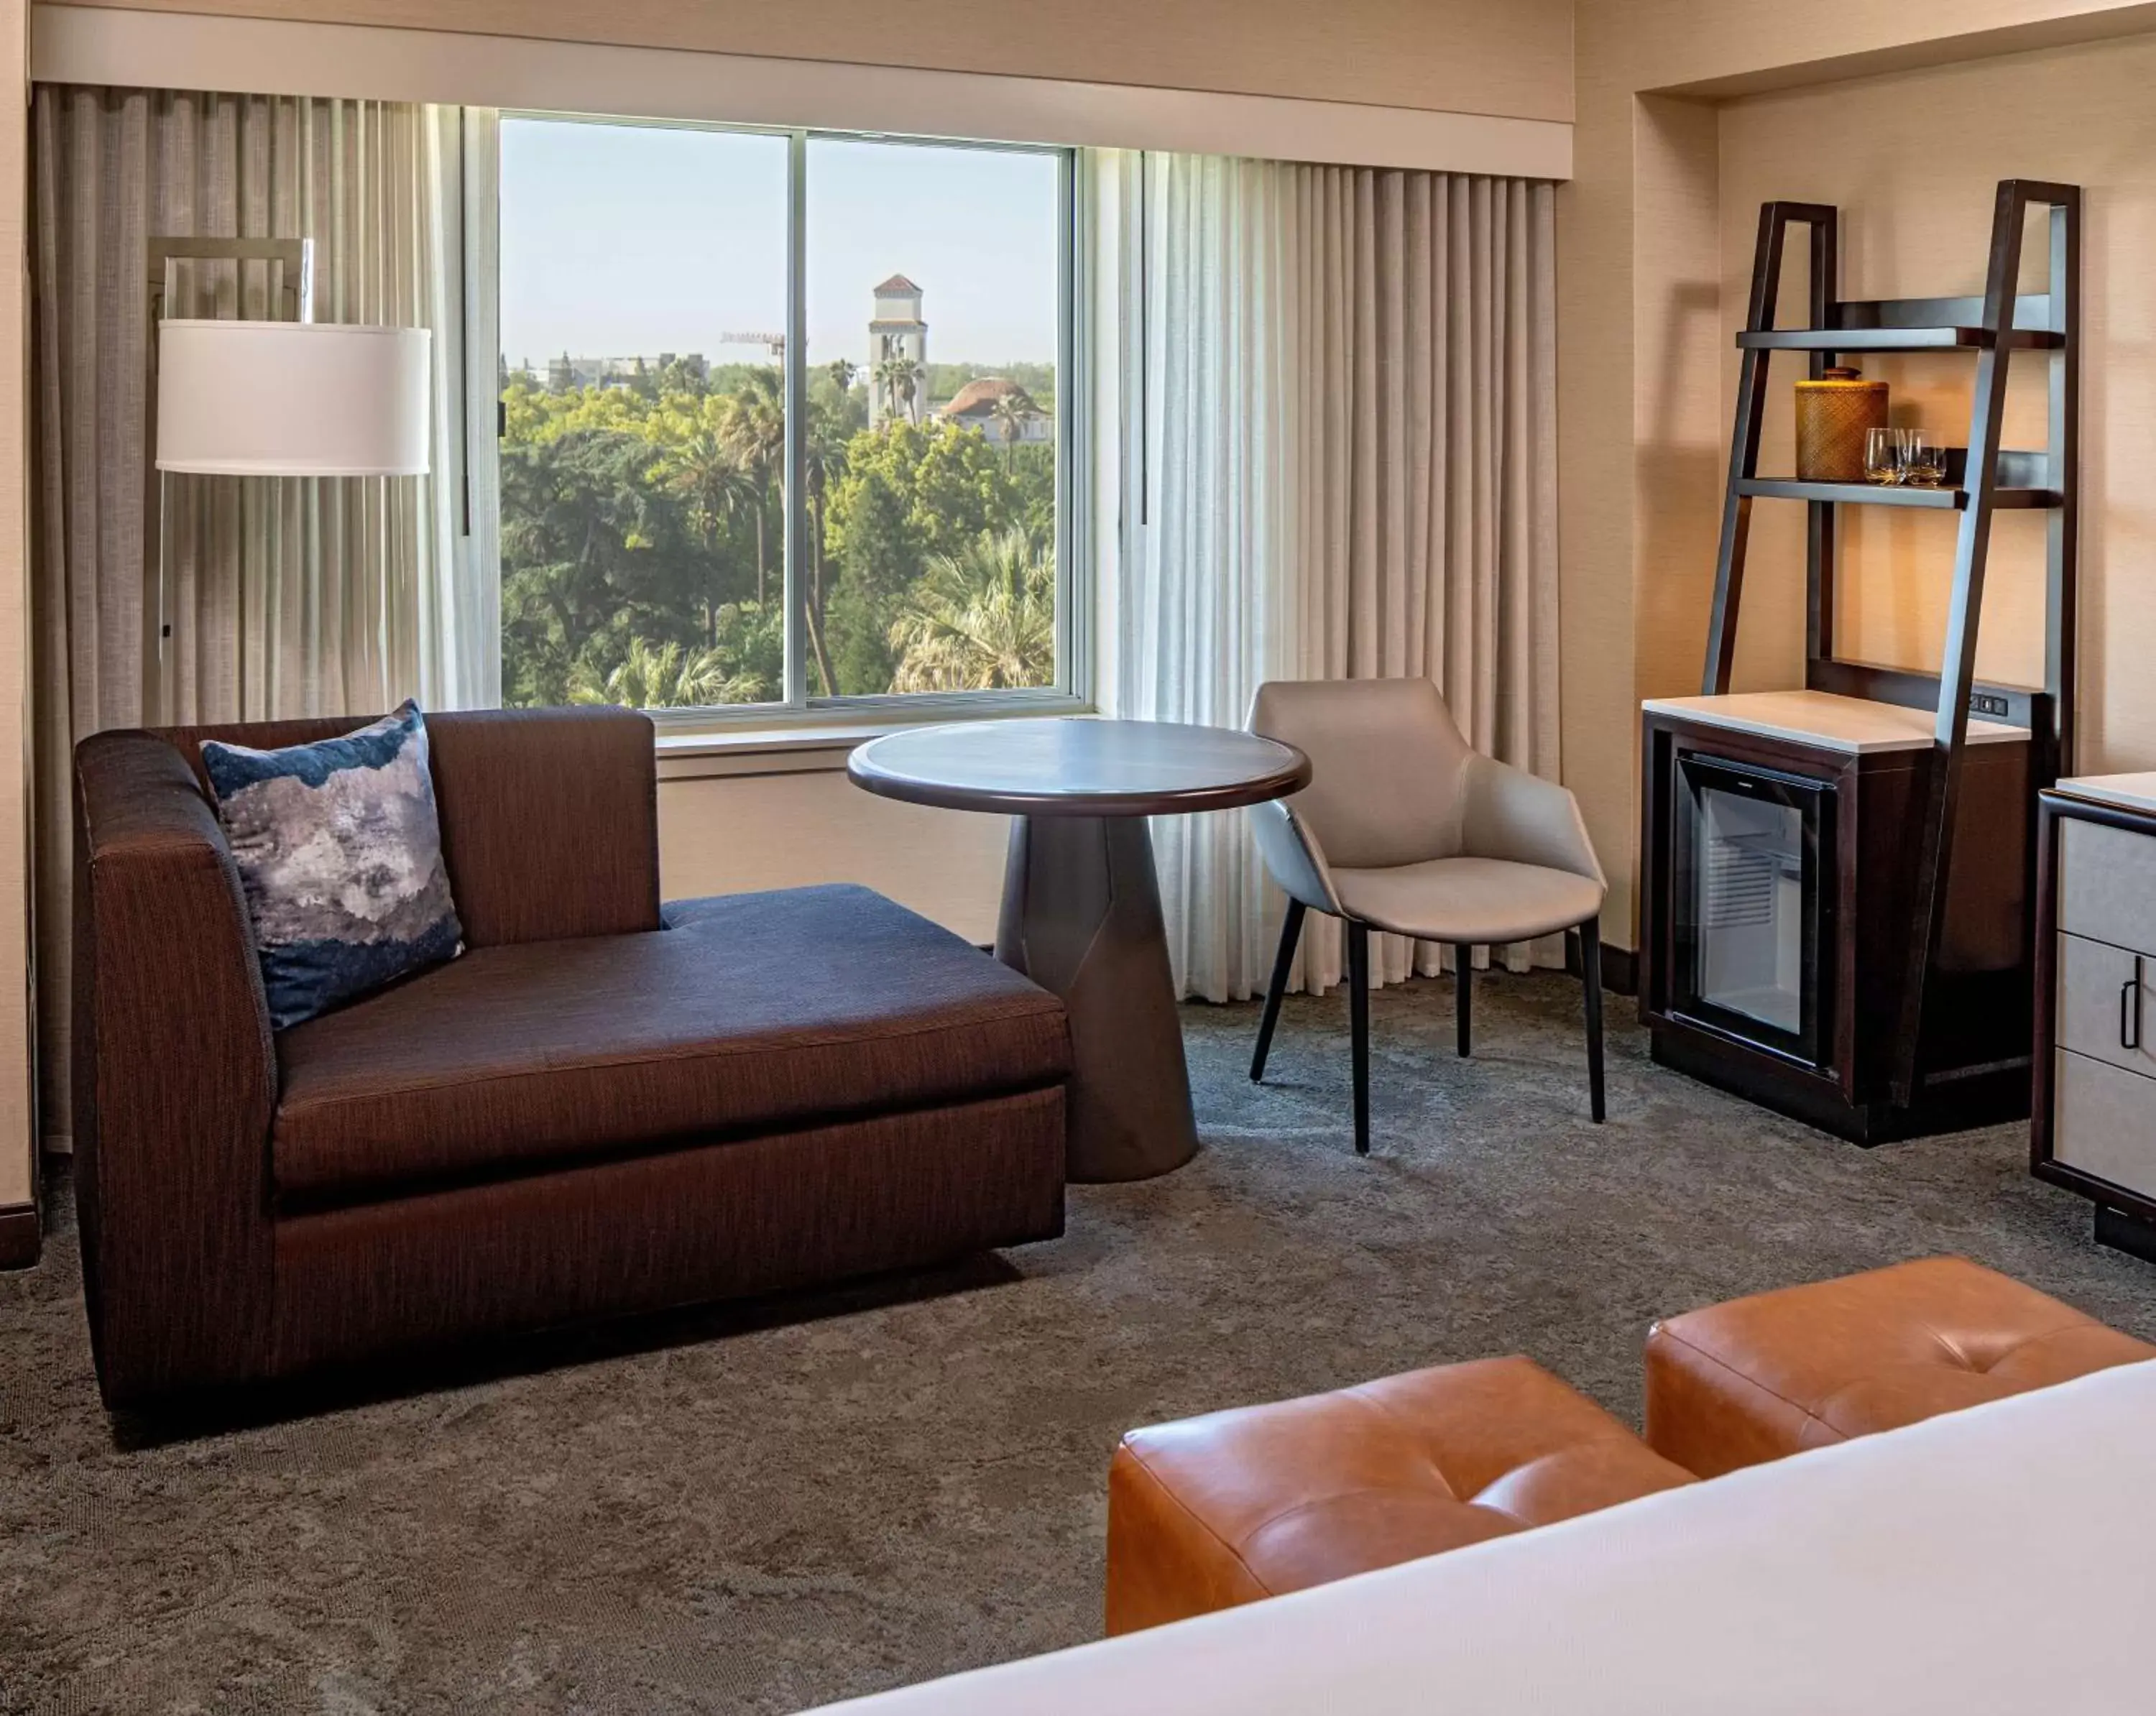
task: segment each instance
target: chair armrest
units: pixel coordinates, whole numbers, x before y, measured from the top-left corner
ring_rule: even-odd
[[[1262,860],[1274,881],[1292,898],[1313,909],[1337,916],[1344,916],[1323,852],[1313,830],[1286,803],[1276,800],[1250,806],[1251,824]]]
[[[88,738],[77,748],[73,1051],[74,1164],[86,1295],[101,1387],[108,1405],[122,1406],[182,1387],[258,1374],[268,1359],[273,1287],[269,1138],[278,1084],[273,1038],[239,874],[215,815],[187,760],[174,745],[146,732],[110,732]]]
[[[1463,846],[1466,855],[1558,869],[1589,878],[1606,889],[1607,884],[1573,795],[1564,787],[1477,753],[1469,758],[1464,784]]]

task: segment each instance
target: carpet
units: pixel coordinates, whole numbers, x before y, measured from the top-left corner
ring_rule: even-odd
[[[1542,974],[1481,979],[1474,1060],[1455,1058],[1449,984],[1418,981],[1373,998],[1374,1155],[1352,1154],[1342,1000],[1291,999],[1265,1087],[1245,1077],[1255,1009],[1191,1007],[1185,1015],[1204,1149],[1187,1169],[1149,1184],[1073,1189],[1065,1237],[924,1279],[498,1346],[453,1369],[373,1379],[363,1395],[285,1395],[223,1423],[113,1425],[94,1392],[73,1232],[62,1210],[39,1268],[0,1279],[0,1708],[9,1711],[777,1712],[1091,1639],[1098,1630],[1106,1463],[1126,1426],[1474,1356],[1522,1351],[1636,1422],[1640,1338],[1654,1316],[1742,1293],[1938,1251],[1969,1254],[2143,1337],[2156,1338],[2156,1269],[2092,1244],[2087,1203],[2030,1179],[2020,1126],[1861,1151],[1651,1066],[1625,1004],[1614,1009],[1609,1124],[1589,1123],[1576,983]]]

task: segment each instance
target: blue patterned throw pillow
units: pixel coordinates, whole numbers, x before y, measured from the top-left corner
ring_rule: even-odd
[[[417,704],[408,700],[397,712],[351,733],[307,745],[264,751],[209,740],[202,743],[202,759],[244,886],[274,1030],[285,1029],[461,952],[461,930],[443,858],[424,720]]]

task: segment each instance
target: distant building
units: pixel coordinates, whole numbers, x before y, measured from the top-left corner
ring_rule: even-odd
[[[874,309],[869,328],[870,359],[868,367],[870,427],[875,429],[895,409],[917,424],[927,405],[926,342],[928,326],[921,317],[922,289],[903,275],[895,275],[874,289]],[[896,359],[910,363],[916,376],[910,401],[902,388],[893,389],[883,367]]]
[[[708,362],[702,352],[692,352],[679,355],[662,352],[660,356],[657,367],[662,373],[678,366],[683,374],[700,387],[708,385],[710,371]]]
[[[623,357],[572,357],[567,353],[548,361],[545,383],[550,392],[562,393],[588,388],[629,387],[644,375],[656,378],[677,362],[699,386],[708,383],[709,365],[702,353],[660,352],[654,358],[639,355]]]
[[[1054,425],[1051,415],[1037,404],[1020,384],[1006,378],[988,377],[968,382],[950,401],[937,409],[937,415],[942,422],[979,429],[993,444],[1043,444],[1053,440]],[[1008,399],[1017,405],[1016,435],[1009,435],[1004,414],[999,408]]]

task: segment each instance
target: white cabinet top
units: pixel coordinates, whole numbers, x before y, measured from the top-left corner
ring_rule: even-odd
[[[2076,798],[2132,810],[2156,813],[2156,771],[2061,778],[2055,790]]]
[[[1856,755],[1930,748],[1935,717],[1932,711],[1813,691],[1794,691],[1646,700],[1641,706],[1647,712]],[[1971,744],[2026,742],[2030,735],[2025,727],[1970,717],[1967,741]]]

